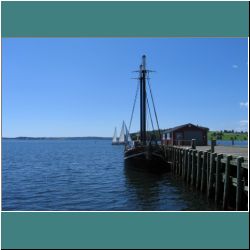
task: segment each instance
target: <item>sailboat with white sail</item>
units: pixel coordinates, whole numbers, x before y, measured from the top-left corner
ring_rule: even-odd
[[[117,134],[117,130],[115,126],[115,129],[114,134],[112,140],[112,145],[117,145],[118,143]]]
[[[121,130],[120,135],[118,140],[117,135],[117,131],[115,127],[114,135],[112,141],[112,145],[123,145],[131,141],[132,141],[130,135],[129,135],[127,127],[124,121],[123,121]]]

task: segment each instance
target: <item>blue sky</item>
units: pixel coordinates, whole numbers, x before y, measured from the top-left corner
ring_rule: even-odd
[[[132,71],[138,69],[142,55],[146,54],[148,68],[156,70],[151,76],[151,83],[160,125],[161,128],[167,128],[191,122],[215,130],[231,129],[240,130],[246,130],[248,118],[248,51],[247,38],[99,38],[3,38],[2,43],[2,135],[7,137],[24,136],[112,136],[115,125],[119,130],[123,119],[128,125],[130,117],[137,84],[136,80],[130,79],[137,76]],[[139,127],[139,100],[137,100],[137,106],[132,124],[131,131],[136,131]]]

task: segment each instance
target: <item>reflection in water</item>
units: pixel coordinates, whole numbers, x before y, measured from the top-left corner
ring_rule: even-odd
[[[135,194],[137,198],[136,201],[138,203],[133,205],[143,210],[155,210],[154,205],[157,200],[159,200],[159,176],[141,172],[129,169],[130,168],[124,168],[125,176],[126,176],[126,180],[125,184],[127,188]]]
[[[150,211],[165,210],[178,210],[185,209],[185,202],[180,202],[180,198],[178,192],[174,187],[169,185],[169,174],[165,174],[161,175],[145,172],[140,171],[124,167],[125,182],[126,190],[130,193],[128,202],[131,203],[131,208],[133,207],[137,210],[143,211],[144,210]]]
[[[218,207],[216,208],[213,202],[209,202],[204,195],[184,183],[182,179],[177,177],[172,176],[171,173],[167,173],[160,175],[144,172],[128,168],[124,168],[125,184],[129,199],[128,201],[131,208],[131,210],[148,211],[169,211],[192,210],[197,211],[216,210],[220,210]]]

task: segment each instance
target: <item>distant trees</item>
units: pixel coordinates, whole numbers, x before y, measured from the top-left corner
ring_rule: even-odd
[[[222,132],[227,133],[234,133],[232,134],[236,133],[241,134],[239,133],[243,134],[247,134],[247,131],[243,132],[245,131],[241,131],[229,130],[225,130]]]
[[[211,134],[214,139],[218,140],[222,140],[223,134],[223,132],[221,131],[217,131],[219,132],[214,132]]]
[[[224,133],[234,133],[234,130],[224,130]]]
[[[248,132],[246,131],[238,131],[238,132],[234,130],[225,130],[221,131],[211,131],[209,134],[209,139],[224,140],[233,140],[237,141],[246,140],[248,139]]]
[[[219,132],[213,132],[211,133],[211,137],[213,137],[213,138],[218,140],[222,140],[223,134],[223,132],[221,131],[217,131]]]

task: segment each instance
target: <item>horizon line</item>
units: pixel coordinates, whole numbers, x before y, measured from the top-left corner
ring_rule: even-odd
[[[113,138],[110,136],[111,137],[107,136],[20,136],[10,137],[2,136],[2,139],[13,139],[28,138]]]

